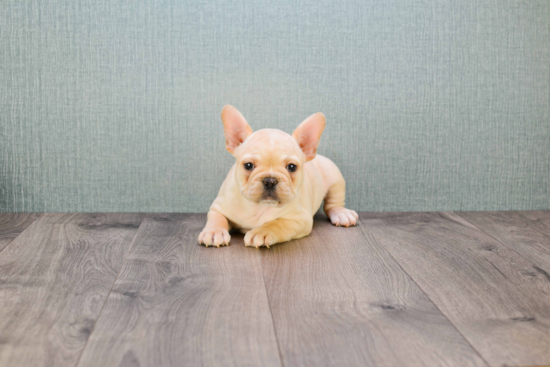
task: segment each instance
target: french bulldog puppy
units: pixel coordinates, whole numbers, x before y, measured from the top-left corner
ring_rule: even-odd
[[[316,154],[318,145],[325,126],[325,116],[321,113],[313,114],[301,123],[292,135],[276,129],[264,129],[254,132],[240,112],[232,106],[228,105],[223,108],[221,116],[223,123],[227,150],[235,157],[236,162],[229,172],[208,212],[206,226],[197,238],[200,244],[219,247],[229,245],[231,239],[229,232],[232,228],[246,234],[244,240],[245,245],[258,248],[303,237],[311,233],[314,216],[324,199],[324,211],[334,225],[348,227],[356,224],[358,217],[357,212],[344,208],[345,194],[345,181],[337,166],[327,158]]]

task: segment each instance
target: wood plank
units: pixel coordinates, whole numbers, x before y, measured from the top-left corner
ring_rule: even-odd
[[[550,236],[550,211],[546,210],[538,210],[536,211],[524,211],[518,212],[523,216],[531,221],[532,225],[538,230]]]
[[[0,213],[0,252],[19,235],[25,229],[41,215],[38,213]]]
[[[544,274],[534,271],[532,264],[504,245],[481,231],[454,213],[363,213],[359,216],[364,225],[391,254],[438,307],[458,329],[490,365],[547,365],[550,359],[550,280]]]
[[[536,229],[532,222],[518,212],[512,211],[504,212],[461,212],[457,214],[498,240],[534,264],[533,270],[546,274],[550,274],[550,235],[545,234]]]
[[[353,228],[337,228],[332,226],[325,217],[318,217],[310,236],[261,251],[265,280],[277,335],[283,360],[285,366],[480,366],[486,364],[410,278],[368,232],[362,233],[363,222]]]
[[[134,214],[44,214],[30,226],[0,253],[0,366],[74,366],[79,358],[102,307],[122,265],[123,259],[129,248],[143,216]]]
[[[260,256],[257,250],[243,247],[242,242],[233,241],[231,246],[224,248],[206,248],[197,244],[197,237],[206,220],[205,215],[179,214],[156,215],[146,217],[79,364],[85,366],[281,366],[261,270]]]

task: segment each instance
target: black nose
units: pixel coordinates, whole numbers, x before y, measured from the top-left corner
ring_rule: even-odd
[[[267,189],[271,189],[275,187],[276,186],[278,182],[276,178],[270,177],[268,177],[263,179],[263,183],[265,188]]]

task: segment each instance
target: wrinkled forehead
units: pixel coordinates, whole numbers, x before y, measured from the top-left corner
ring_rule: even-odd
[[[281,157],[286,156],[294,156],[301,159],[302,152],[294,138],[290,135],[280,130],[274,129],[263,129],[255,132],[247,138],[245,142],[239,147],[239,155],[251,154],[264,157],[276,155]]]

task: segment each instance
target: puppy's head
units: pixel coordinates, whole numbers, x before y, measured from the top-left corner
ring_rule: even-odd
[[[313,114],[301,123],[291,136],[283,131],[274,129],[263,129],[253,133],[250,127],[240,112],[232,106],[228,105],[222,109],[222,117],[226,142],[226,148],[236,159],[235,180],[243,196],[254,203],[273,206],[281,206],[293,201],[304,180],[304,164],[315,157],[320,138],[325,126],[325,116],[321,113]]]

